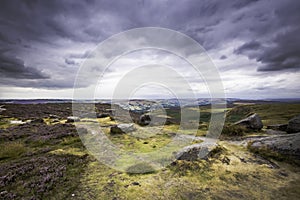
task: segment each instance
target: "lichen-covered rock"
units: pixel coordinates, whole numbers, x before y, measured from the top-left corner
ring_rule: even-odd
[[[296,133],[294,134],[289,134],[274,136],[267,137],[255,140],[250,142],[249,145],[250,149],[258,149],[256,150],[263,149],[268,149],[275,152],[279,153],[283,155],[291,156],[295,158],[300,159],[300,133]]]
[[[288,122],[287,131],[289,133],[295,133],[300,132],[300,115],[297,116],[293,118]]]
[[[261,130],[263,128],[263,124],[259,116],[257,116],[259,115],[255,113],[250,116],[235,123],[234,125],[238,125],[243,126],[249,129],[256,130]]]

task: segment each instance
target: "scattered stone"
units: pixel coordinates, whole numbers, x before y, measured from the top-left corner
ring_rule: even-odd
[[[68,118],[67,116],[67,123],[74,122],[79,122],[80,120],[80,118],[78,117],[73,116],[69,116]]]
[[[21,120],[12,120],[11,119],[10,124],[17,124],[17,125],[21,124],[25,124],[27,123]]]
[[[289,133],[295,133],[300,132],[300,115],[297,116],[293,118],[288,122],[287,131]]]
[[[287,129],[288,124],[276,124],[274,125],[268,125],[267,128],[268,129],[276,130],[281,131],[286,131]]]
[[[142,126],[146,126],[150,124],[151,122],[151,118],[149,114],[145,114],[141,115],[139,119],[138,124]]]
[[[103,118],[110,117],[110,114],[108,113],[97,113],[97,118]]]
[[[110,133],[113,134],[122,134],[132,132],[136,130],[136,129],[133,124],[117,124],[119,125],[115,125],[110,128]]]
[[[281,154],[282,155],[290,156],[299,160],[300,160],[300,132],[298,133],[292,134],[288,134],[275,136],[271,136],[255,140],[252,140],[249,144],[250,149],[258,149],[256,150],[263,149],[268,149]]]
[[[95,119],[83,119],[79,121],[84,122],[98,123],[99,122]]]
[[[32,119],[28,122],[31,123],[44,123],[44,120],[41,118],[35,118],[37,119]]]
[[[59,116],[52,114],[50,114],[49,117],[51,119],[58,119],[59,117]]]
[[[138,182],[132,182],[131,184],[135,186],[140,186],[140,183]]]
[[[250,116],[235,123],[234,125],[238,125],[243,126],[249,129],[256,130],[261,130],[263,128],[263,124],[259,116],[257,116],[259,115],[255,113]]]
[[[7,110],[6,109],[5,110],[4,105],[0,105],[0,112]]]

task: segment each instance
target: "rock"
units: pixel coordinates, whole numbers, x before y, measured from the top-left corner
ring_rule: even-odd
[[[4,105],[0,105],[0,112],[7,110],[6,109],[5,110]]]
[[[266,131],[266,134],[273,135],[279,135],[286,134],[286,132],[284,131],[270,129],[266,129],[265,133]]]
[[[35,118],[37,119],[32,119],[28,122],[31,123],[44,123],[44,120],[41,118]]]
[[[267,128],[268,129],[276,130],[281,131],[286,131],[287,129],[288,124],[276,124],[274,125],[268,125]]]
[[[201,143],[197,144],[194,144],[186,147],[177,153],[176,158],[179,160],[193,161],[206,158],[212,150],[216,148],[217,144],[206,144]]]
[[[250,116],[235,123],[234,124],[234,125],[238,125],[243,126],[249,129],[256,130],[261,130],[263,126],[263,124],[259,116],[257,116],[259,115],[255,113]]]
[[[133,124],[117,124],[119,125],[115,125],[110,128],[110,133],[113,134],[122,134],[131,132],[136,130]]]
[[[149,114],[144,114],[140,116],[138,123],[139,125],[144,126],[149,125],[151,122],[151,118]]]
[[[271,136],[259,139],[253,140],[249,143],[250,150],[251,149],[256,149],[258,150],[262,148],[263,149],[267,148],[268,149],[281,154],[282,155],[292,156],[293,157],[299,160],[300,160],[300,132],[298,133],[281,135],[277,136]]]
[[[10,124],[25,124],[27,123],[21,120],[12,120],[11,119]]]
[[[289,120],[287,128],[287,132],[290,133],[295,133],[300,132],[300,115],[299,115],[295,117],[290,120]]]
[[[97,123],[99,122],[95,119],[83,119],[79,121],[84,122],[88,122],[93,123]]]
[[[52,123],[55,123],[60,122],[59,119],[54,119],[53,118]]]
[[[74,122],[79,122],[80,120],[80,118],[78,117],[73,116],[69,116],[68,118],[67,116],[67,123]]]
[[[132,182],[131,184],[135,186],[140,186],[140,183],[138,182]]]
[[[110,117],[110,114],[108,113],[97,113],[97,118],[103,118]]]
[[[49,117],[51,119],[58,119],[59,117],[59,116],[52,114],[50,114]]]

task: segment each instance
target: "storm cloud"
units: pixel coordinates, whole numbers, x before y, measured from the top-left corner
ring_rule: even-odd
[[[2,0],[0,10],[0,71],[2,79],[0,83],[3,86],[12,86],[55,89],[64,88],[72,88],[76,75],[77,70],[87,57],[92,57],[91,53],[98,43],[115,34],[129,29],[143,27],[160,27],[172,29],[186,34],[201,44],[216,61],[221,71],[226,75],[233,70],[248,74],[249,69],[254,69],[250,77],[264,77],[266,72],[270,72],[273,77],[277,74],[295,72],[299,75],[300,67],[300,42],[299,38],[300,28],[300,1],[294,0],[279,1],[255,0],[235,0],[231,1],[211,0],[189,0],[185,1],[177,0],[147,1],[143,0],[123,1],[112,0],[108,1],[85,0],[81,1],[55,0],[48,1],[36,0]],[[232,64],[230,63],[237,55],[242,61]],[[244,56],[248,61],[243,60]],[[89,84],[82,84],[83,87]],[[300,88],[293,88],[294,91]]]

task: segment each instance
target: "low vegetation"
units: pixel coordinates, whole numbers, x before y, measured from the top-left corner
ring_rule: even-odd
[[[254,112],[260,115],[265,125],[276,123],[287,123],[288,119],[300,113],[300,104],[261,104],[257,105],[239,105],[227,109],[226,123],[222,133],[223,141],[219,141],[217,147],[204,159],[196,161],[174,160],[167,167],[157,171],[151,165],[140,162],[129,165],[124,172],[109,167],[95,159],[84,146],[78,135],[73,123],[65,123],[69,111],[61,111],[56,104],[53,114],[62,115],[60,119],[55,122],[42,112],[41,117],[45,123],[18,125],[9,126],[9,117],[17,118],[17,112],[11,112],[11,116],[2,117],[0,121],[0,199],[112,199],[116,200],[135,199],[240,199],[300,199],[300,171],[299,166],[278,154],[267,149],[255,149],[238,144],[234,139],[262,133],[247,130],[242,127],[231,125],[235,122]],[[152,135],[147,135],[137,125],[137,130],[133,133],[114,135],[109,134],[109,126],[118,123],[108,117],[98,119],[97,123],[101,125],[106,136],[117,146],[127,151],[134,151],[140,153],[147,153],[155,151],[170,143],[175,133],[186,135],[195,135],[193,130],[183,129],[176,123],[180,114],[178,110],[168,110],[167,112],[173,122],[163,127],[155,127],[158,131]],[[208,129],[211,112],[208,106],[193,109],[202,115],[196,135],[205,136]],[[28,116],[34,117],[22,110],[21,117],[24,121]],[[86,121],[75,123],[93,123],[87,117]],[[123,158],[123,162],[130,162],[129,158]],[[49,113],[52,105],[47,105]],[[32,111],[36,116],[40,111]],[[34,107],[44,109],[39,105]],[[190,143],[202,142],[201,140]],[[23,105],[19,107],[26,109]],[[162,159],[160,162],[167,162]],[[160,155],[156,156],[161,159]]]

